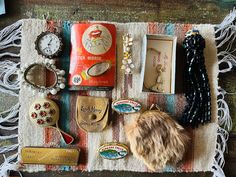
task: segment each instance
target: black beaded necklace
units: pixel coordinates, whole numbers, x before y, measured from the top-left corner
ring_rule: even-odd
[[[188,103],[185,108],[182,118],[182,124],[186,126],[191,125],[193,128],[198,127],[199,123],[203,124],[211,121],[211,100],[209,82],[205,66],[205,60],[203,50],[205,47],[205,42],[204,38],[200,35],[198,30],[191,30],[186,33],[186,37],[183,42],[183,46],[185,50],[186,58],[187,60],[185,70],[186,76],[185,74],[186,80],[186,91],[185,95]]]

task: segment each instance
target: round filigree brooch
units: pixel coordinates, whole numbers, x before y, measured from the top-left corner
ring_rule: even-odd
[[[65,72],[64,70],[57,69],[55,65],[55,61],[51,59],[45,59],[41,62],[34,62],[26,65],[22,67],[19,73],[21,80],[22,85],[27,88],[35,94],[37,91],[44,97],[48,95],[49,94],[56,95],[60,90],[65,88],[65,83],[66,79],[64,78]]]

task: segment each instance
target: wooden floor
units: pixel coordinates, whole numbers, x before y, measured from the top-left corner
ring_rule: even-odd
[[[208,23],[215,24],[220,23],[236,3],[236,0],[68,0],[6,0],[6,6],[7,14],[0,16],[0,28],[1,28],[23,18],[40,18],[47,17],[50,19],[73,20],[77,21],[84,20],[92,20],[113,21],[122,22],[153,21],[178,23]],[[182,174],[169,174],[171,173],[161,174],[135,173],[127,172],[97,172],[93,173],[69,172],[47,172],[45,173],[37,173],[31,174],[27,173],[23,173],[25,177],[50,177],[48,176],[59,177],[92,176],[97,177],[155,177],[185,177],[190,176],[190,174],[180,173]],[[232,132],[229,142],[228,154],[226,156],[225,172],[227,177],[236,177],[236,138]],[[221,84],[226,86],[230,89],[235,91],[236,85],[235,71],[229,74],[230,81],[229,79],[222,79]],[[231,95],[226,98],[230,101],[230,106],[233,118],[236,119],[236,110],[234,111],[236,104],[236,96]],[[213,175],[210,173],[191,173],[192,177],[209,177]]]

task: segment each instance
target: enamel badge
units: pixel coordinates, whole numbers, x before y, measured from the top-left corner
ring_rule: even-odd
[[[112,109],[119,113],[124,114],[135,113],[140,111],[141,109],[141,104],[138,102],[132,100],[126,99],[122,99],[124,100],[116,100],[112,102]]]
[[[102,145],[99,149],[99,154],[102,158],[112,160],[118,160],[116,159],[125,158],[123,157],[127,156],[128,152],[128,148],[125,144],[117,143],[110,143]]]

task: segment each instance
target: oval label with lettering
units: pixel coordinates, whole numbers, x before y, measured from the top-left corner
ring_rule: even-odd
[[[110,143],[102,145],[99,149],[99,154],[102,158],[112,160],[120,159],[121,158],[125,158],[123,157],[127,156],[128,152],[128,148],[125,144],[117,143]]]
[[[108,70],[111,68],[111,64],[108,62],[100,62],[98,63],[97,63],[93,65],[88,69],[87,74],[92,77],[94,77],[99,76],[103,74]]]
[[[134,113],[139,112],[141,109],[141,104],[138,102],[132,100],[124,99],[122,100],[117,100],[112,102],[112,109],[119,113],[123,114]]]

